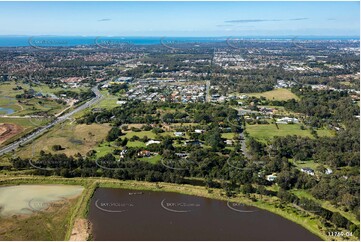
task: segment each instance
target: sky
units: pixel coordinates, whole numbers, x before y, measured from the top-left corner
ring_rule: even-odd
[[[0,35],[51,35],[74,36],[171,36],[188,37],[193,36],[197,37],[236,36],[360,36],[360,2],[353,2],[0,2]]]

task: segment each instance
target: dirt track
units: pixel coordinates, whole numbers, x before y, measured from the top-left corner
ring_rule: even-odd
[[[21,126],[13,124],[8,124],[0,123],[0,144],[19,133],[20,133],[25,129],[21,127]]]

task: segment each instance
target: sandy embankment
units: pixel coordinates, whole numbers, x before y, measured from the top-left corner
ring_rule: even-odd
[[[8,124],[0,123],[0,144],[4,142],[8,139],[23,131],[25,129],[20,126],[13,124]]]
[[[86,241],[89,239],[91,232],[91,224],[89,220],[85,219],[79,219],[81,218],[77,219],[76,219],[73,227],[71,235],[69,240],[72,241]]]

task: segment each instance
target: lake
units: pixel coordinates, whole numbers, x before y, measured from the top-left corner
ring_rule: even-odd
[[[296,240],[322,240],[297,224],[267,211],[245,205],[216,200],[194,196],[165,192],[141,191],[110,188],[100,188],[95,191],[90,203],[89,219],[93,226],[93,239],[98,240],[215,240]]]
[[[6,108],[0,107],[0,114],[4,114],[5,112],[6,115],[10,115],[14,113],[14,110],[10,108]]]

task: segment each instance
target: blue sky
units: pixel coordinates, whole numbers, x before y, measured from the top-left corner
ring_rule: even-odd
[[[0,2],[0,35],[58,35],[81,36],[96,36],[100,35],[113,36],[263,36],[280,36],[284,35],[301,36],[311,35],[320,36],[359,36],[360,7],[358,2]]]

